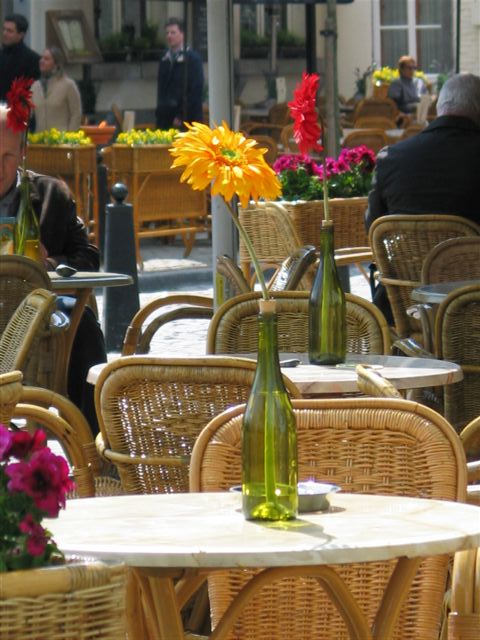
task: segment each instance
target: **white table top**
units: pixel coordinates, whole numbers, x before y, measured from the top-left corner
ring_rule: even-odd
[[[472,285],[480,285],[480,280],[471,280],[446,282],[426,285],[413,289],[411,295],[412,300],[423,303],[440,304],[447,296],[449,294],[456,289]]]
[[[480,546],[480,508],[455,502],[370,495],[336,494],[331,497],[331,507],[329,511],[301,515],[297,520],[280,523],[246,522],[241,512],[241,495],[233,493],[142,495],[70,500],[58,519],[46,521],[46,527],[51,530],[58,545],[66,553],[112,560],[123,560],[130,566],[176,568],[254,567],[331,564],[385,560],[402,556],[419,557],[453,552],[462,549]]]
[[[392,356],[347,354],[345,365],[321,366],[307,364],[309,357],[305,354],[280,354],[280,360],[294,358],[301,359],[301,364],[294,368],[282,368],[282,373],[296,384],[302,395],[332,395],[355,392],[359,391],[357,384],[356,363],[372,365],[399,390],[455,383],[463,379],[463,374],[460,366],[454,363],[440,360]],[[90,368],[87,378],[88,383],[96,384],[99,374],[106,365],[102,363]],[[237,354],[241,357],[256,359],[256,354]],[[168,358],[168,353],[162,355]]]
[[[52,291],[68,289],[90,289],[99,287],[106,287],[123,286],[133,284],[133,279],[130,275],[107,272],[78,272],[72,276],[68,277],[63,277],[54,272],[48,272],[52,283]]]

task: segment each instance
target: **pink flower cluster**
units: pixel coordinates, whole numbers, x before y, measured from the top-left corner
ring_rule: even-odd
[[[29,566],[28,555],[46,560],[57,548],[49,533],[40,525],[44,516],[57,517],[60,509],[65,506],[66,494],[75,487],[69,476],[68,464],[63,457],[53,454],[46,444],[46,434],[38,429],[31,435],[25,431],[12,431],[0,424],[0,571]]]
[[[368,173],[373,171],[376,162],[374,152],[364,145],[349,149],[343,148],[337,160],[331,157],[326,157],[327,178],[340,174],[348,172],[357,167]],[[290,155],[282,155],[276,160],[273,166],[274,171],[278,174],[288,170],[297,171],[300,167],[309,175],[315,175],[322,179],[323,177],[323,167],[321,163],[316,163],[309,155],[303,154],[295,154]]]

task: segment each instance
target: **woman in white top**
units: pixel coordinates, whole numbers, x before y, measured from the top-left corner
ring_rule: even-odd
[[[39,63],[41,75],[39,80],[35,81],[32,86],[32,96],[35,107],[34,113],[35,119],[35,131],[42,131],[53,127],[59,130],[77,131],[81,124],[81,114],[82,114],[80,93],[75,82],[64,73],[63,66],[63,57],[61,51],[56,47],[51,46],[44,50]]]

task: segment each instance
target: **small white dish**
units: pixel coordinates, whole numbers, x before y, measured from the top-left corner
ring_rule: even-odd
[[[330,507],[329,496],[333,493],[340,491],[340,487],[337,485],[312,481],[298,482],[298,506],[299,513],[305,513],[325,510]],[[237,492],[241,492],[242,488],[240,484],[230,488],[230,491]]]

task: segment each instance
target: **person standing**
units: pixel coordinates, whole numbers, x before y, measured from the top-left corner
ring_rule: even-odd
[[[40,79],[32,84],[32,98],[34,106],[35,126],[35,131],[43,131],[54,127],[59,130],[72,131],[78,130],[81,124],[81,99],[79,91],[74,80],[67,76],[63,68],[63,57],[61,52],[57,47],[51,46],[44,50],[40,59]]]
[[[9,90],[14,79],[22,76],[29,78],[38,79],[40,75],[39,62],[40,58],[39,54],[27,47],[24,42],[24,38],[28,29],[29,24],[27,19],[22,14],[10,14],[5,17],[3,26],[2,37],[2,48],[0,51],[0,102],[5,102],[7,93]]]
[[[184,26],[183,21],[177,18],[170,18],[165,24],[165,30],[168,47],[160,62],[158,73],[156,120],[157,127],[161,129],[181,128],[184,122],[202,122],[203,118],[202,98],[203,94],[203,68],[201,59],[198,53],[184,44]]]

